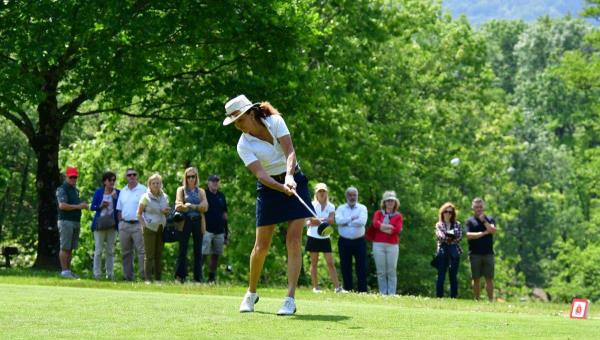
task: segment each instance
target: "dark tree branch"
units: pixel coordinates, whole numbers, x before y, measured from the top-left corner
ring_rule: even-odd
[[[18,128],[23,132],[28,139],[30,143],[35,139],[35,132],[32,127],[29,119],[25,120],[20,119],[5,108],[0,106],[0,115],[6,118],[14,124]]]
[[[10,57],[10,56],[2,54],[0,54],[0,57],[4,58],[2,59],[7,59],[9,61],[14,63],[18,63],[18,60],[15,59]]]
[[[141,113],[132,113],[124,110],[124,107],[116,107],[112,108],[95,110],[83,112],[77,112],[73,115],[78,116],[87,116],[104,113],[112,112],[121,115],[136,118],[150,119],[154,119],[166,121],[209,121],[212,119],[209,117],[197,118],[188,117],[172,116],[164,116],[160,115],[160,113],[179,107],[185,106],[185,104],[177,104],[179,105],[174,105],[152,111],[150,109],[146,110]]]
[[[5,116],[4,112],[11,115],[17,119],[23,126],[16,125],[26,134],[28,138],[35,135],[35,129],[31,120],[25,112],[14,104],[14,103],[3,96],[0,96],[4,105],[8,106],[8,109],[0,107],[4,113],[1,114]],[[19,117],[14,116],[11,112],[17,113]]]
[[[158,81],[171,80],[184,78],[188,77],[197,77],[207,75],[215,72],[224,67],[235,63],[243,59],[245,57],[238,57],[231,60],[222,63],[218,65],[211,69],[200,69],[173,74],[156,77],[152,79],[143,81],[142,83],[150,83]]]
[[[89,99],[87,93],[83,92],[80,94],[70,102],[63,105],[57,110],[63,115],[65,119],[68,119],[74,115],[77,111],[77,110],[82,103]]]

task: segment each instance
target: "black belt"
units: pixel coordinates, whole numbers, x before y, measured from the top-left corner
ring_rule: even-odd
[[[271,176],[272,178],[281,183],[283,183],[285,180],[285,176],[288,174],[285,172],[283,173]],[[294,170],[294,175],[300,172],[300,168],[297,164]]]
[[[130,224],[136,224],[140,222],[137,220],[123,220],[123,222]]]

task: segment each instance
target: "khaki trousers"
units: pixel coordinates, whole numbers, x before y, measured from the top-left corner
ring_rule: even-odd
[[[123,264],[123,269],[124,279],[130,281],[134,280],[133,263],[134,249],[138,259],[138,266],[139,276],[142,281],[145,277],[144,270],[144,264],[145,250],[142,235],[141,225],[137,223],[132,224],[121,221],[119,224],[119,234],[121,249]]]
[[[163,243],[162,236],[163,228],[161,224],[156,232],[147,228],[143,228],[143,238],[145,250],[145,262],[144,260],[145,279],[150,281],[155,280],[161,280],[161,264],[163,248]]]

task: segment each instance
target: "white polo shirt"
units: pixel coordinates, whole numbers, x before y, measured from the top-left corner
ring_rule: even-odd
[[[365,233],[365,225],[366,225],[368,216],[367,209],[364,205],[357,203],[352,207],[347,203],[338,207],[336,211],[335,219],[338,226],[338,232],[340,236],[349,239],[356,239],[362,237]],[[356,219],[352,220],[352,217],[357,217]]]
[[[288,129],[283,119],[280,115],[272,115],[262,119],[262,121],[273,138],[273,144],[267,142],[257,138],[247,133],[241,135],[237,145],[237,150],[240,157],[246,166],[253,162],[258,160],[267,173],[271,176],[280,174],[286,172],[286,166],[287,160],[278,139],[282,137],[290,134]]]
[[[322,208],[320,202],[316,201],[311,202],[313,206],[318,218],[322,221],[327,221],[329,214],[335,212],[335,206],[328,201],[324,208]],[[307,231],[307,235],[314,238],[325,239],[329,238],[329,236],[322,236],[318,234],[318,226],[308,226]]]
[[[146,193],[147,189],[144,185],[138,183],[137,186],[131,189],[126,185],[121,191],[117,203],[117,210],[121,211],[121,216],[123,220],[129,220],[127,221],[137,220],[137,211],[140,200],[142,196]]]

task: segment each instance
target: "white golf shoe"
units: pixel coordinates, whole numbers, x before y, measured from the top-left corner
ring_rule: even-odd
[[[244,297],[241,304],[239,309],[240,313],[253,312],[254,312],[254,305],[259,301],[259,297],[257,293],[255,293],[247,292]]]
[[[294,298],[290,297],[286,297],[282,306],[277,313],[277,315],[284,316],[293,315],[296,311],[296,307]]]

